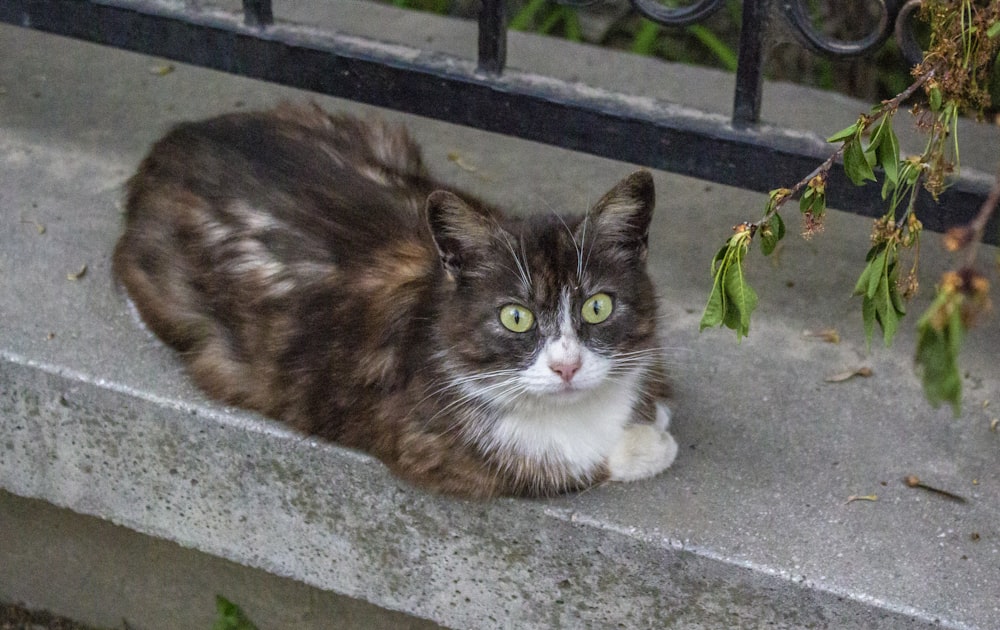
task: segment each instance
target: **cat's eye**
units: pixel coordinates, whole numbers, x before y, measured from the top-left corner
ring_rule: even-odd
[[[523,306],[516,304],[508,304],[500,309],[499,315],[501,324],[510,331],[518,333],[525,333],[533,327],[535,318],[532,312]]]
[[[582,310],[582,316],[585,322],[592,324],[598,324],[608,319],[613,311],[613,299],[608,294],[602,293],[598,293],[585,300]]]

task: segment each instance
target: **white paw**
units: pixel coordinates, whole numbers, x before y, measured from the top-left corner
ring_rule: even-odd
[[[653,426],[662,431],[666,431],[669,427],[672,417],[671,409],[664,402],[658,402],[655,404],[656,408],[656,417],[653,423]]]
[[[609,458],[608,465],[611,481],[632,481],[651,477],[663,471],[673,463],[678,450],[678,446],[670,433],[658,427],[662,415],[658,409],[656,425],[642,424],[627,425],[621,441],[616,445]],[[667,423],[669,420],[669,413],[665,411]]]

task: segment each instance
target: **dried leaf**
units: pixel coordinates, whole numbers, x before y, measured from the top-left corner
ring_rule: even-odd
[[[32,219],[22,218],[21,221],[22,224],[30,224],[34,226],[38,234],[41,235],[45,233],[47,228],[46,228],[45,224],[39,222]]]
[[[87,264],[84,264],[78,271],[71,273],[67,273],[67,280],[73,281],[77,281],[82,279],[86,275],[88,268]]]
[[[456,164],[460,168],[468,172],[477,172],[478,168],[467,163],[462,156],[462,155],[457,152],[449,152],[447,156],[448,160]]]
[[[866,366],[841,372],[827,377],[824,381],[833,383],[846,381],[856,376],[866,378],[871,376],[873,372],[871,368]]]
[[[845,504],[849,504],[856,501],[865,501],[876,502],[878,499],[877,495],[874,494],[870,495],[852,495],[848,497]]]
[[[841,339],[837,330],[833,328],[824,328],[826,329],[812,330],[805,330],[802,334],[803,338],[815,340],[838,345]]]
[[[149,73],[158,76],[163,76],[167,75],[171,73],[175,70],[175,66],[172,64],[166,63],[168,64],[162,64],[149,67]]]

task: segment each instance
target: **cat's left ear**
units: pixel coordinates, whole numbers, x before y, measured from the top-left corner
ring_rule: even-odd
[[[444,268],[453,277],[464,268],[469,268],[482,257],[488,247],[495,229],[495,221],[483,209],[469,204],[451,192],[440,190],[429,194],[425,208],[426,218]]]
[[[655,191],[652,176],[648,171],[639,170],[624,178],[602,197],[588,213],[586,229],[594,230],[599,240],[622,247],[632,252],[641,260],[645,260],[648,248],[648,234],[655,202]],[[579,230],[583,230],[585,226],[581,225]]]

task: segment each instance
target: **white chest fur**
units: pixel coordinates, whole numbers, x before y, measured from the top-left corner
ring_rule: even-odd
[[[595,467],[607,461],[614,448],[622,439],[625,427],[631,418],[638,395],[638,373],[631,373],[609,380],[589,390],[553,396],[525,396],[493,424],[484,441],[487,449],[524,457],[541,464],[556,464],[574,476],[584,476]]]

